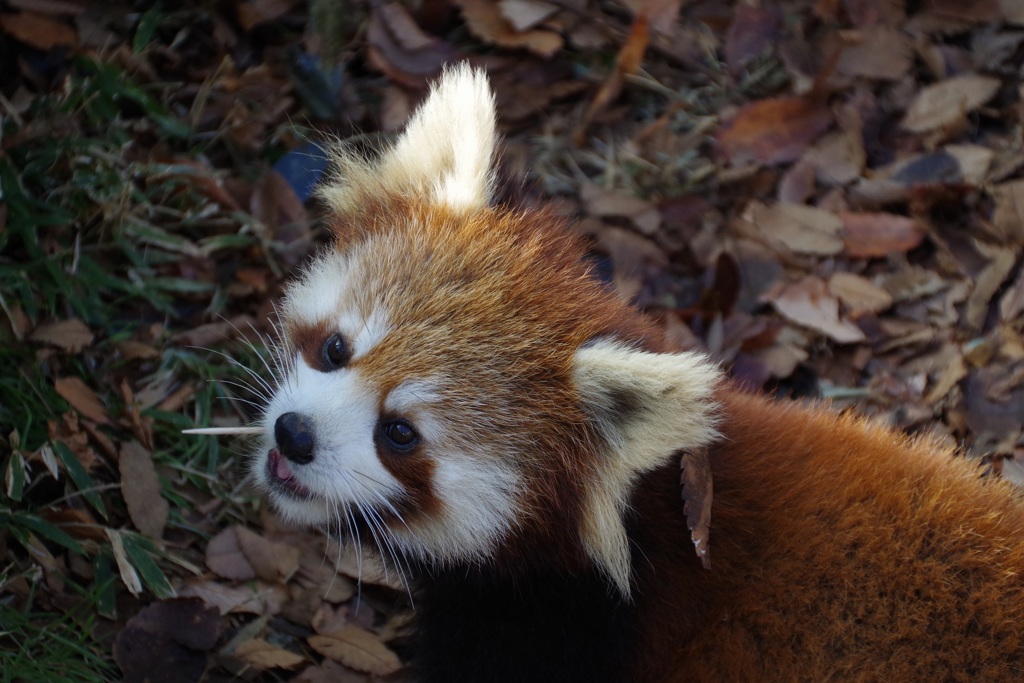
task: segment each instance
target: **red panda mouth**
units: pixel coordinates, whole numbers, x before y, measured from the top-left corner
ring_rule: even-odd
[[[266,469],[269,482],[275,490],[300,498],[310,498],[313,496],[308,489],[296,481],[295,475],[286,458],[283,457],[278,449],[272,448],[268,454]]]

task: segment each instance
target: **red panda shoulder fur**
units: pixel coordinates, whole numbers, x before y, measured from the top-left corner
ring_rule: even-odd
[[[718,396],[721,406],[720,440],[710,449],[714,486],[711,528],[712,570],[705,570],[695,558],[678,515],[677,490],[668,471],[647,476],[634,495],[634,541],[643,554],[635,563],[640,635],[633,681],[689,681],[1013,681],[1024,675],[1024,509],[1020,491],[1006,481],[981,477],[977,464],[927,440],[915,440],[860,417],[778,403],[764,397],[723,389]]]

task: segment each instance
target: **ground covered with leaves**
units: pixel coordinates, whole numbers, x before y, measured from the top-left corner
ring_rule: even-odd
[[[795,400],[826,400],[956,444],[995,475],[1024,481],[1024,86],[1024,3],[1019,0],[735,0],[382,0],[378,2],[238,0],[220,3],[88,3],[71,0],[2,0],[0,15],[0,681],[400,681],[410,602],[399,576],[321,536],[283,527],[246,486],[246,442],[182,436],[184,427],[250,425],[269,389],[268,346],[281,285],[323,239],[309,190],[323,169],[323,141],[340,137],[372,149],[400,128],[444,63],[465,58],[488,70],[495,87],[509,173],[527,175],[534,195],[576,218],[611,286],[659,319],[677,347],[705,349],[746,386]]]

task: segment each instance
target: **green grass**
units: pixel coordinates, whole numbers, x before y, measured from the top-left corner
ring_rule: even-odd
[[[232,304],[220,277],[196,277],[195,269],[273,254],[251,216],[218,204],[210,191],[216,179],[211,167],[176,161],[197,158],[224,142],[213,136],[193,136],[180,112],[150,93],[175,91],[165,83],[150,90],[110,66],[80,58],[59,93],[38,96],[23,115],[0,118],[0,201],[6,208],[6,224],[0,231],[0,313],[10,324],[0,324],[0,492],[0,539],[7,538],[12,565],[0,568],[0,588],[13,577],[39,571],[31,554],[40,546],[57,558],[76,554],[93,567],[90,578],[63,577],[69,587],[83,580],[89,585],[79,590],[80,613],[113,617],[121,584],[114,551],[122,552],[150,596],[163,597],[172,593],[168,577],[180,563],[165,549],[130,530],[114,463],[88,471],[47,425],[72,409],[53,387],[56,377],[79,376],[96,394],[115,420],[99,430],[116,444],[134,437],[121,418],[125,407],[119,385],[128,378],[131,386],[195,387],[184,412],[145,408],[154,438],[153,460],[161,469],[164,496],[172,503],[169,527],[183,533],[199,534],[183,513],[193,502],[183,489],[228,501],[218,514],[242,516],[249,501],[226,475],[239,472],[236,455],[216,439],[182,436],[181,430],[231,413],[244,420],[255,411],[231,405],[231,398],[256,401],[246,390],[210,380],[245,381],[244,371],[213,351],[185,348],[171,342],[171,334],[222,316]],[[117,678],[107,650],[90,639],[91,619],[71,619],[33,594],[15,601],[8,592],[0,592],[0,681],[105,681]],[[96,338],[81,353],[46,347],[19,335],[21,319],[30,327],[71,318],[82,319]],[[81,541],[45,515],[68,507],[85,509],[120,542]],[[160,351],[158,358],[126,361],[117,345],[152,329],[164,330],[148,341]],[[229,352],[240,364],[259,369],[261,348],[233,344]]]
[[[48,682],[75,683],[89,683],[116,680],[115,669],[104,653],[104,648],[92,638],[94,619],[84,614],[79,622],[70,616],[43,612],[22,612],[0,602],[0,673],[0,674],[0,683],[44,683]]]

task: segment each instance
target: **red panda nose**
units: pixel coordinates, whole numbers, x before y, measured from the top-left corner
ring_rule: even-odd
[[[312,426],[304,415],[294,412],[288,412],[280,416],[275,422],[274,433],[279,451],[290,461],[297,464],[307,464],[313,460],[314,442],[314,434]]]

